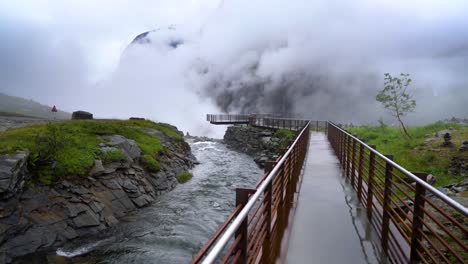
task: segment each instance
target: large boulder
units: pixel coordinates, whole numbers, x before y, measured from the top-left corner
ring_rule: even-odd
[[[86,120],[93,119],[93,114],[85,111],[76,111],[72,113],[72,119],[75,120]]]
[[[135,158],[139,158],[141,155],[141,150],[137,144],[134,140],[128,139],[120,135],[112,135],[108,136],[102,137],[108,140],[107,145],[115,147],[115,146],[119,147],[122,151],[129,159],[134,160]]]
[[[26,173],[27,167],[27,160],[30,153],[24,152],[19,152],[15,154],[10,154],[0,155],[0,197],[6,198],[12,196],[19,190],[21,190],[26,180],[28,174]]]

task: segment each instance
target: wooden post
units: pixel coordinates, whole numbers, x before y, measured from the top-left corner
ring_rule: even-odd
[[[425,194],[425,190],[424,186],[416,182],[415,195],[414,210],[412,226],[411,246],[410,255],[410,263],[418,263],[420,259],[416,251],[422,252],[420,243],[422,243],[422,237],[424,216]],[[427,173],[412,173],[424,181],[427,181]]]
[[[367,203],[367,216],[370,222],[372,218],[372,211],[373,191],[373,181],[375,165],[375,154],[371,150],[370,155],[369,168],[368,173],[369,171],[368,180],[368,184]],[[371,148],[376,149],[376,145],[369,145]]]
[[[392,181],[391,183],[393,166],[388,162],[386,162],[385,173],[384,193],[383,202],[382,228],[381,239],[382,237],[381,243],[383,252],[386,254],[388,253],[388,239],[390,224],[390,217],[391,203],[390,196],[391,198]],[[393,160],[393,155],[384,155],[391,160]]]
[[[235,233],[236,238],[240,236],[241,238],[239,243],[237,247],[241,252],[239,259],[239,263],[247,263],[247,259],[248,235],[248,217],[246,217]],[[250,194],[254,193],[255,189],[240,188],[236,188],[236,206],[241,205],[244,207],[248,201]]]

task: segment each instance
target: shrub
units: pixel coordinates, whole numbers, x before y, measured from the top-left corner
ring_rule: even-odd
[[[176,179],[177,179],[179,183],[184,183],[188,181],[193,177],[192,173],[185,171],[183,172],[181,172],[176,175]]]

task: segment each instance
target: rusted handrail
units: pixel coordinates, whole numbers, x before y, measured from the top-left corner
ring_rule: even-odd
[[[229,219],[221,225],[213,238],[196,254],[190,263],[212,263],[224,254],[221,263],[251,263],[261,259],[263,263],[272,263],[278,255],[281,239],[287,222],[289,211],[292,205],[292,201],[304,159],[307,151],[309,135],[310,121],[302,127],[295,140],[290,143],[286,150],[277,161],[269,163],[266,169],[267,175],[256,189],[236,188],[236,208],[241,205],[242,209],[238,214],[236,209],[232,215],[237,215],[233,220]],[[231,241],[233,243],[227,252],[222,252]]]
[[[393,161],[391,155],[384,155],[377,151],[375,146],[368,145],[335,124],[328,122],[328,138],[338,158],[343,169],[343,175],[350,181],[352,186],[357,192],[359,201],[367,208],[367,217],[379,236],[382,251],[387,254],[392,263],[468,263],[467,235],[468,209],[426,182],[427,173],[412,173]]]

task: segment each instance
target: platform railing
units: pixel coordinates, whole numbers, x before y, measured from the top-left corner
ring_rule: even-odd
[[[297,130],[295,131],[302,129],[308,122],[309,124],[309,120],[301,119],[278,118],[269,117],[265,117],[251,116],[249,119],[249,123],[251,126],[255,126],[265,128],[281,129],[280,128],[292,130]]]
[[[236,123],[240,122],[244,123],[248,123],[251,116],[251,115],[230,114],[207,114],[207,121],[214,123]]]
[[[357,192],[357,197],[366,209],[367,218],[379,236],[381,250],[385,253],[392,263],[468,263],[468,209],[427,182],[427,173],[413,173],[394,162],[392,155],[383,155],[376,150],[376,146],[368,145],[361,140],[329,121],[328,126],[328,138],[339,160],[343,170],[343,174]]]
[[[275,161],[267,162],[264,175],[253,189],[236,188],[236,206],[226,220],[211,238],[192,259],[191,263],[274,263],[279,255],[282,238],[287,224],[290,210],[307,150],[309,137],[310,122],[306,122],[298,132],[296,137]]]

